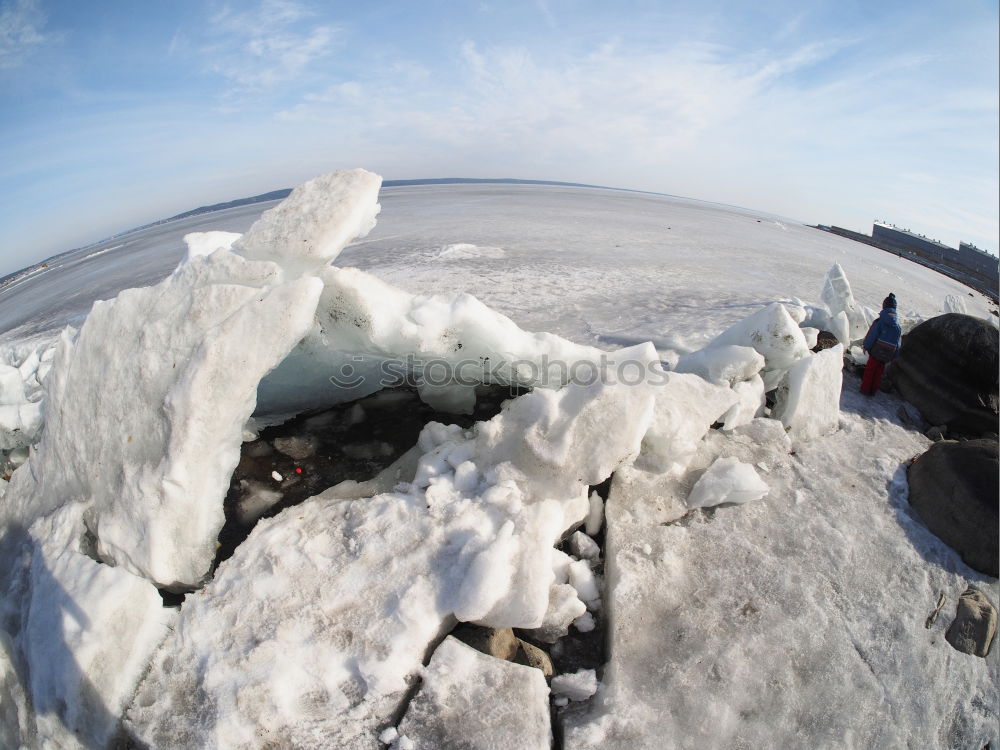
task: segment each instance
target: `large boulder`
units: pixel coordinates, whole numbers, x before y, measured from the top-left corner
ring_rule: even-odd
[[[959,313],[949,313],[922,322],[904,337],[899,357],[894,361],[890,370],[892,381],[904,399],[917,406],[927,422],[933,425],[946,425],[950,432],[978,436],[997,429],[998,353],[1000,338],[997,328],[983,320]]]
[[[998,523],[1000,519],[998,493],[998,444],[996,440],[983,439],[961,442],[946,441],[935,443],[908,468],[909,503],[932,532],[958,552],[967,565],[990,576],[998,577]]]

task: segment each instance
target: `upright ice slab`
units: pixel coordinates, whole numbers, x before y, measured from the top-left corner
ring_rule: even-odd
[[[257,382],[281,361],[310,328],[323,284],[313,276],[285,283],[282,269],[274,263],[246,260],[227,252],[194,258],[157,286],[124,291],[114,300],[96,303],[75,340],[64,335],[46,384],[46,428],[26,470],[15,472],[8,495],[7,513],[26,522],[65,503],[83,503],[85,527],[97,540],[100,558],[164,586],[195,586],[207,572],[215,553],[215,541],[224,520],[221,502],[239,457],[243,426],[255,408]]]
[[[265,212],[247,233],[232,244],[234,251],[248,259],[275,261],[292,275],[315,270],[330,263],[352,239],[366,235],[375,225],[379,207],[377,199],[382,177],[361,169],[353,169],[325,174],[298,187],[279,205]]]

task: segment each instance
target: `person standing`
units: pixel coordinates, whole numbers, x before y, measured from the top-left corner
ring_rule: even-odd
[[[901,330],[897,316],[897,302],[894,294],[890,293],[883,302],[883,308],[879,316],[872,324],[863,341],[863,351],[869,354],[861,385],[861,392],[873,397],[878,390],[886,365],[897,356],[901,342]]]

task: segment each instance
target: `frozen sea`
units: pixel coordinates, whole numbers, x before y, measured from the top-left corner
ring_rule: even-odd
[[[384,187],[380,193],[381,215],[371,235],[344,250],[337,264],[356,266],[415,293],[471,293],[527,329],[552,331],[575,341],[607,349],[650,339],[662,350],[686,351],[698,348],[717,332],[776,298],[815,300],[827,270],[837,261],[844,268],[860,303],[876,308],[889,291],[896,292],[901,312],[927,317],[942,313],[947,295],[962,297],[973,314],[989,317],[988,300],[954,280],[893,255],[789,220],[740,208],[668,196],[598,188],[497,184]],[[211,230],[242,232],[278,200],[221,210],[137,230],[82,249],[51,264],[49,268],[0,290],[0,337],[6,341],[44,335],[68,323],[79,325],[95,299],[109,299],[125,288],[150,285],[170,274],[187,252],[182,239],[186,233]]]

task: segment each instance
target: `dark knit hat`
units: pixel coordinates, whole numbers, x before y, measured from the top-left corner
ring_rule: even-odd
[[[897,303],[894,293],[890,293],[883,301],[882,305],[883,309],[888,308],[896,309]]]

